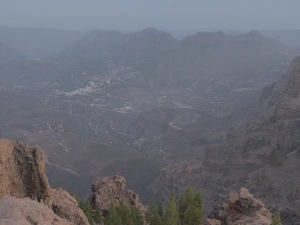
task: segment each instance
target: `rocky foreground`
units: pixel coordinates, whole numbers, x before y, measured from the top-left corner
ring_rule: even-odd
[[[40,224],[85,225],[89,224],[88,220],[81,209],[78,206],[77,200],[66,191],[60,188],[56,189],[51,189],[45,171],[44,154],[42,149],[38,147],[34,147],[15,141],[1,139],[0,145],[0,225],[18,224],[27,225]],[[206,225],[232,225],[243,224],[270,225],[272,221],[272,214],[266,209],[261,201],[256,199],[249,193],[247,189],[242,188],[239,193],[234,193],[230,195],[228,203],[215,207],[213,212],[202,223]],[[139,200],[139,196],[131,190],[125,190],[126,180],[118,174],[111,177],[99,177],[95,179],[92,185],[92,194],[89,200],[93,208],[99,207],[103,216],[108,214],[109,203],[112,198],[115,201],[117,206],[122,198],[127,206],[137,205],[145,215],[146,209]]]

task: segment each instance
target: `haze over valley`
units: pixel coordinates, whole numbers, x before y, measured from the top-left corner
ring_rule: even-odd
[[[294,224],[300,221],[300,201],[299,194],[300,182],[297,178],[299,169],[299,104],[300,32],[290,21],[290,26],[276,27],[264,21],[256,30],[252,29],[245,10],[244,27],[237,22],[234,26],[217,30],[216,21],[211,19],[209,29],[198,29],[195,22],[190,24],[183,18],[177,30],[172,22],[167,30],[167,22],[156,23],[158,28],[149,25],[144,20],[148,14],[139,21],[118,30],[117,21],[111,20],[110,29],[90,23],[90,28],[82,21],[75,30],[67,20],[61,25],[49,22],[47,12],[43,18],[44,26],[26,26],[30,19],[18,23],[13,20],[6,24],[0,23],[0,138],[15,140],[35,146],[40,146],[44,149],[47,174],[52,189],[60,187],[86,200],[90,194],[90,185],[97,176],[110,176],[117,172],[126,178],[128,188],[139,194],[141,201],[146,205],[151,199],[156,203],[161,201],[165,204],[171,192],[181,195],[189,184],[202,192],[204,206],[204,216],[209,215],[215,205],[225,201],[229,192],[237,191],[244,187],[261,199],[272,213],[280,210],[283,224]],[[161,9],[157,9],[157,20],[161,19],[164,2]],[[86,16],[88,21],[95,15],[93,10]],[[230,15],[220,26],[225,27],[225,22],[232,22]],[[132,9],[132,17],[139,17],[137,13]],[[262,12],[257,10],[258,20],[262,17]],[[57,11],[58,19],[64,15]],[[61,12],[67,6],[62,3]],[[103,18],[111,17],[103,12]],[[293,22],[293,16],[286,19]],[[181,4],[175,1],[174,7]],[[196,15],[192,9],[191,16]],[[125,11],[131,7],[125,6]],[[3,19],[9,15],[3,14]]]

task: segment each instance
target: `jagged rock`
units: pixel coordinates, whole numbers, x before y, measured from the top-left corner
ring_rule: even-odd
[[[14,196],[20,198],[28,197],[39,202],[41,202],[51,207],[51,190],[46,174],[45,170],[44,155],[42,148],[38,147],[32,147],[26,144],[23,144],[19,142],[2,139],[0,143],[0,198],[6,195]]]
[[[81,209],[78,206],[78,204],[75,198],[71,196],[68,192],[60,188],[56,188],[58,189],[52,189],[51,193],[52,203],[52,207],[55,214],[56,214],[62,218],[64,218],[69,221],[74,225],[89,225],[88,220]]]
[[[238,194],[236,193],[234,193],[230,194],[228,203],[230,208],[231,208],[242,213],[243,214],[251,216],[255,216],[253,215],[262,208],[263,208],[263,204],[261,201],[254,198],[253,195],[251,195],[247,189],[243,188],[242,188]]]
[[[102,212],[104,216],[107,215],[109,209],[110,201],[113,199],[118,207],[120,201],[123,199],[124,203],[129,207],[133,206],[134,204],[139,207],[143,214],[146,210],[142,203],[139,200],[139,196],[131,190],[125,190],[126,182],[124,177],[115,174],[114,176],[108,177],[99,177],[95,178],[92,184],[92,194],[90,198],[91,204],[96,207],[99,207]]]
[[[256,199],[251,195],[247,189],[241,188],[239,193],[234,193],[230,194],[228,203],[221,206],[214,207],[214,210],[209,216],[210,219],[216,219],[220,221],[222,225],[240,225],[244,224],[251,225],[267,225],[271,224],[272,220],[272,214],[265,208],[263,204],[260,200]]]
[[[28,198],[18,199],[16,197],[6,196],[0,199],[0,225],[16,225],[14,224],[23,225],[35,225],[39,224],[48,225],[72,225],[73,223],[61,218],[55,214],[50,208],[43,204],[32,200]]]

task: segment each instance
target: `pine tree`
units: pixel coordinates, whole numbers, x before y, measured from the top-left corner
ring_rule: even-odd
[[[142,214],[139,208],[134,204],[131,210],[131,219],[133,220],[134,224],[135,225],[144,225],[144,219]]]
[[[184,194],[188,203],[189,204],[191,205],[193,203],[194,199],[194,194],[192,186],[188,186],[186,189]]]
[[[181,198],[180,196],[179,205],[179,211],[178,209],[180,217],[183,221],[185,211],[186,211],[188,204],[188,200],[187,202],[186,195],[184,194],[182,194]]]
[[[147,211],[146,217],[146,221],[151,225],[161,225],[161,218],[158,212],[159,211],[155,209],[154,204],[151,200],[149,206],[149,207]]]
[[[101,218],[102,219],[100,210],[97,206],[96,209],[94,217],[94,221],[98,224],[102,223],[101,222]]]
[[[118,209],[118,213],[120,217],[121,221],[123,225],[134,225],[134,223],[131,217],[131,214],[129,209],[125,204],[123,200],[124,199],[122,199],[119,205]]]
[[[108,215],[106,216],[104,224],[107,225],[120,225],[122,224],[121,219],[118,213],[117,212],[116,206],[112,200],[111,200],[110,204],[109,211]]]
[[[184,224],[187,225],[200,225],[202,221],[202,216],[199,212],[199,211],[195,205],[194,204],[188,208],[184,216]]]
[[[163,223],[165,225],[178,225],[179,223],[179,215],[176,208],[176,197],[174,192],[172,192],[170,196],[166,211],[166,212]]]
[[[282,225],[280,216],[280,212],[278,211],[277,211],[273,220],[272,221],[271,225]]]
[[[183,224],[185,216],[186,213],[194,202],[194,193],[192,187],[193,186],[188,186],[183,194],[180,199],[179,204],[179,212],[181,223],[182,224]]]
[[[154,215],[155,210],[156,212],[155,207],[153,201],[151,200],[149,204],[148,210],[147,211],[146,216],[145,218],[148,223],[149,223],[151,222]]]
[[[92,209],[90,205],[90,202],[87,200],[84,204],[84,208],[83,210],[90,224],[91,225],[95,224],[93,222],[93,220]]]
[[[160,201],[157,208],[157,211],[161,219],[162,221],[164,217],[164,214],[162,204]]]
[[[203,218],[203,201],[202,196],[200,192],[200,190],[198,190],[195,195],[194,197],[194,201],[193,205],[194,205],[197,211],[197,216],[198,214],[200,218],[200,222],[202,222]]]
[[[150,225],[161,225],[162,224],[162,220],[160,216],[157,211],[155,211],[151,221],[150,220]]]

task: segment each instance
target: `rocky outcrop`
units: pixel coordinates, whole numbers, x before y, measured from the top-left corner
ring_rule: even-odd
[[[46,174],[45,170],[44,155],[42,148],[38,147],[32,147],[26,144],[21,143],[16,141],[4,140],[0,140],[0,198],[6,195],[13,196],[20,198],[28,197],[32,199],[45,204],[51,207],[51,190]]]
[[[287,85],[286,86],[286,91],[285,89],[286,94],[290,97],[295,98],[299,97],[300,89],[300,56],[298,56],[292,61],[288,71],[287,75],[291,75],[287,77],[289,80]],[[290,77],[291,76],[291,79]]]
[[[241,187],[239,193],[234,193],[230,194],[229,199],[227,203],[221,206],[214,207],[214,209],[209,216],[210,219],[214,219],[219,220],[222,225],[239,225],[243,224],[252,225],[267,225],[271,224],[272,220],[272,214],[265,208],[263,203],[259,200],[254,198],[247,189]]]
[[[279,118],[285,118],[291,114],[289,112],[286,116],[286,111],[297,111],[299,108],[299,104],[298,100],[300,91],[300,55],[291,62],[288,70],[286,74],[282,77],[280,81],[266,86],[263,89],[259,100],[260,112],[263,117],[269,116],[274,114]]]
[[[88,225],[88,221],[82,210],[78,206],[77,201],[65,191],[59,188],[51,191],[45,171],[44,154],[42,148],[38,147],[33,147],[16,141],[4,140],[0,140],[0,218],[5,218],[0,220],[0,224],[37,224]]]
[[[117,206],[118,206],[121,200],[123,200],[125,204],[129,207],[135,205],[140,208],[143,214],[146,210],[142,203],[139,200],[139,195],[130,190],[125,189],[126,185],[126,181],[124,177],[115,174],[114,176],[108,177],[98,177],[93,181],[92,186],[92,194],[90,198],[91,204],[96,207],[99,207],[102,212],[104,216],[107,215],[109,209],[110,201],[114,200]]]
[[[68,192],[60,188],[56,188],[58,189],[52,189],[51,193],[52,199],[52,207],[55,214],[56,214],[62,218],[64,218],[70,222],[74,225],[89,225],[88,221],[82,210],[78,207],[78,204],[75,198],[71,196]]]
[[[0,199],[0,225],[16,225],[14,224],[22,225],[35,225],[39,224],[48,225],[72,225],[73,223],[61,218],[55,214],[50,208],[43,204],[32,200],[28,198],[19,199],[14,197],[6,196]]]

